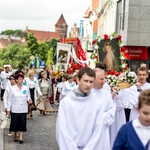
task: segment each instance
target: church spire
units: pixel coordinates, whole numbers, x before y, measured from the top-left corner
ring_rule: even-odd
[[[63,15],[62,13],[60,17],[55,25],[55,31],[58,32],[59,32],[59,33],[62,38],[66,38],[67,36],[68,25],[67,24]]]

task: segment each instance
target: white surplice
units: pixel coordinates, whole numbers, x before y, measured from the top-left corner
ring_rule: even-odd
[[[111,94],[111,89],[108,83],[106,81],[103,85],[103,89],[108,90]]]
[[[110,126],[114,121],[114,119],[116,108],[112,98],[112,96],[108,90],[102,89],[94,89],[93,87],[92,92],[98,101],[102,104],[102,108],[104,120],[104,127],[105,127],[103,131],[104,136],[103,139],[104,139],[103,146],[103,150],[108,150],[112,149],[110,147],[110,134],[109,132]]]
[[[92,93],[91,92],[88,96],[82,97],[77,97],[74,93],[74,91],[71,91],[69,95],[65,96],[60,102],[58,114],[56,124],[56,137],[59,147],[60,150],[100,150],[102,149],[101,145],[103,142],[103,134],[102,136],[103,125],[102,108],[100,102],[95,99]]]
[[[119,91],[118,92],[115,96],[114,98],[114,102],[116,106],[115,118],[114,121],[110,127],[110,137],[111,149],[113,146],[113,144],[118,132],[122,125],[126,123],[126,119],[125,115],[124,108],[127,108],[128,107],[129,99],[129,90],[127,87],[126,89],[122,89]]]
[[[132,107],[131,109],[130,116],[130,120],[129,118],[130,121],[136,119],[138,117],[138,113],[137,113],[136,109],[138,105],[138,98],[140,94],[140,90],[139,92],[138,89],[136,85],[134,85],[129,88],[130,98],[130,103]],[[150,83],[147,82],[141,86],[140,88],[143,92],[143,90],[147,90],[150,89]]]

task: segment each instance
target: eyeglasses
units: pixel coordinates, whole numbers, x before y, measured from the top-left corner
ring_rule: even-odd
[[[16,80],[14,78],[10,78],[10,80]]]

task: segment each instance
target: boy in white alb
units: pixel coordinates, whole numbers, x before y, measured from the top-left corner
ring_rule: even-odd
[[[150,89],[150,83],[146,82],[146,80],[148,76],[148,69],[144,67],[140,67],[137,71],[138,82],[137,84],[130,87],[129,89],[130,99],[130,103],[132,107],[130,114],[130,121],[137,118],[138,117],[138,113],[137,113],[136,109],[138,105],[138,96],[139,96],[141,91],[143,90]]]
[[[100,150],[102,149],[101,145],[103,142],[102,129],[103,131],[103,121],[101,103],[96,99],[94,97],[91,91],[91,89],[93,86],[94,81],[95,77],[95,73],[91,68],[85,67],[78,72],[78,88],[73,89],[68,95],[63,98],[60,102],[57,120],[56,125],[56,137],[59,147],[60,150]]]

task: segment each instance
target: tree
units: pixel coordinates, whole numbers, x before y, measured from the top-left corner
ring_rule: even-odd
[[[25,31],[19,30],[6,30],[1,32],[2,35],[6,35],[15,36],[23,38],[23,37],[27,38],[27,33]]]
[[[53,59],[53,55],[54,57],[53,52],[53,48],[50,48],[49,52],[48,50],[48,55],[46,63],[48,65],[52,68],[53,63],[54,65]]]
[[[44,61],[48,60],[47,59],[48,51],[49,50],[48,45],[46,42],[38,42],[38,46],[37,53],[40,59]]]
[[[29,62],[29,57],[31,56],[31,52],[26,48],[25,47],[25,46],[21,44],[16,43],[14,44],[13,44],[9,46],[7,46],[7,47],[0,50],[0,64],[1,66],[7,64],[12,64],[14,68],[17,68],[20,63],[21,63],[25,66],[27,66]]]
[[[49,47],[50,48],[48,49],[53,48],[53,52],[54,56],[53,57],[53,61],[54,65],[56,62],[57,50],[56,52],[57,43],[61,41],[57,39],[55,39],[53,38],[51,41],[47,42],[47,43]]]
[[[38,44],[37,40],[33,34],[34,33],[29,33],[27,36],[27,43],[26,48],[28,48],[31,52],[31,53],[34,57],[37,53],[38,55]]]

